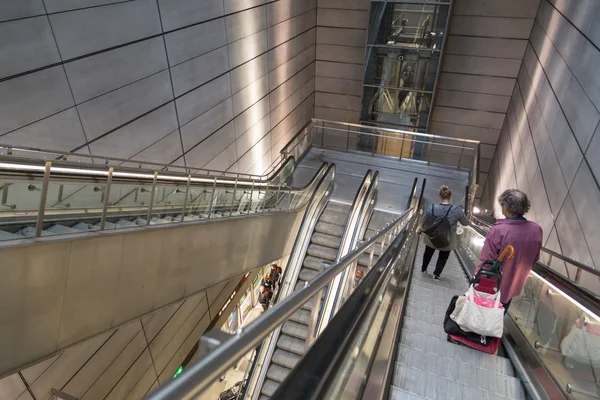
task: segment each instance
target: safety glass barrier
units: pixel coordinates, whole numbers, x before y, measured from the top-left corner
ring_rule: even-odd
[[[0,156],[0,190],[2,201],[0,209],[0,240],[12,240],[53,235],[82,233],[95,230],[103,230],[176,223],[201,219],[232,217],[239,215],[298,210],[306,205],[310,195],[326,171],[328,165],[323,165],[308,185],[302,188],[291,188],[284,184],[273,185],[269,182],[157,171],[134,168],[89,165],[65,161],[48,161]]]
[[[523,292],[512,300],[508,313],[544,366],[569,399],[579,399],[600,398],[600,317],[598,313],[598,300],[596,295],[600,276],[598,272],[584,270],[554,255],[553,266],[544,265],[548,258],[548,253],[543,252],[540,261],[534,267],[527,280]],[[465,255],[471,259],[473,265],[478,265],[478,256],[485,240],[484,234],[468,226],[460,237],[461,256]],[[580,284],[568,279],[573,273],[580,276]]]
[[[600,272],[594,268],[558,253],[550,249],[542,247],[540,254],[539,262],[554,273],[576,285],[581,289],[586,291],[589,295],[600,298]],[[474,257],[479,254],[485,240],[485,236],[491,227],[488,223],[474,216],[470,218],[472,226],[465,230],[466,235],[463,242],[468,245],[464,247],[470,252],[470,256]]]
[[[303,305],[313,301],[314,296],[338,276],[345,271],[361,256],[369,251],[372,246],[376,246],[384,238],[394,239],[402,230],[414,214],[414,209],[410,209],[401,215],[375,236],[370,239],[336,263],[324,269],[304,285],[299,287],[291,288],[293,292],[264,313],[262,317],[244,328],[237,331],[235,335],[224,337],[221,331],[212,331],[203,337],[202,341],[216,345],[214,349],[196,363],[191,365],[178,377],[145,398],[152,399],[181,398],[185,397],[192,398],[199,396],[209,387],[230,367],[245,354],[259,346],[259,361],[262,351],[270,346],[269,338],[277,339],[275,334],[271,335],[271,332],[280,330],[295,312],[302,310]],[[245,398],[254,398],[261,389],[260,382],[249,382]],[[281,291],[286,285],[289,289],[295,282],[284,280]],[[293,346],[308,346],[297,341]],[[329,185],[326,190],[331,190]]]
[[[322,120],[313,120],[314,140],[313,144],[318,147],[342,151],[354,151],[380,155],[396,157],[401,160],[405,159],[453,167],[457,169],[471,170],[474,165],[474,160],[478,159],[479,141],[453,138],[400,130],[334,122]]]
[[[442,43],[450,5],[428,4],[424,1],[414,5],[414,2],[390,2],[386,4],[386,8],[376,36],[370,38],[369,44],[379,44],[404,50],[419,49],[441,50]]]

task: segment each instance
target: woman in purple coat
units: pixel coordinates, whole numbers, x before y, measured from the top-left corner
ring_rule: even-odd
[[[490,230],[486,238],[480,256],[479,265],[488,260],[496,260],[505,247],[511,244],[514,248],[515,252],[513,259],[503,261],[502,266],[501,301],[504,305],[505,312],[508,308],[512,298],[519,295],[523,289],[528,276],[534,264],[538,261],[542,244],[542,228],[534,222],[526,220],[523,216],[530,210],[530,201],[525,193],[516,189],[505,190],[498,199],[502,208],[502,212],[506,219],[498,220]]]

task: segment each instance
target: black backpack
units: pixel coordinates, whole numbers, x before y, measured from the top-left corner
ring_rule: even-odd
[[[433,223],[429,226],[423,228],[423,232],[427,235],[430,240],[431,244],[436,248],[445,248],[451,245],[452,239],[450,230],[452,225],[448,219],[448,215],[452,209],[452,205],[448,206],[448,210],[444,216],[436,218]],[[434,206],[432,203],[432,214],[435,218],[434,210]]]

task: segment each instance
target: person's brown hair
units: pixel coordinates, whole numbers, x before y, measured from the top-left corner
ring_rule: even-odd
[[[439,195],[442,200],[447,200],[451,198],[452,196],[452,192],[450,188],[448,186],[444,185],[442,186],[441,186],[439,191]]]

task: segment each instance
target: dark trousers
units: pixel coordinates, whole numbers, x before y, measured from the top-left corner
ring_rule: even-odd
[[[505,303],[502,303],[504,308],[504,313],[506,316],[506,314],[511,303],[512,299]]]
[[[436,267],[434,273],[435,276],[440,276],[445,266],[450,255],[450,251],[439,251],[439,255],[437,260]],[[425,272],[436,250],[432,247],[426,246],[423,258],[422,271]]]

